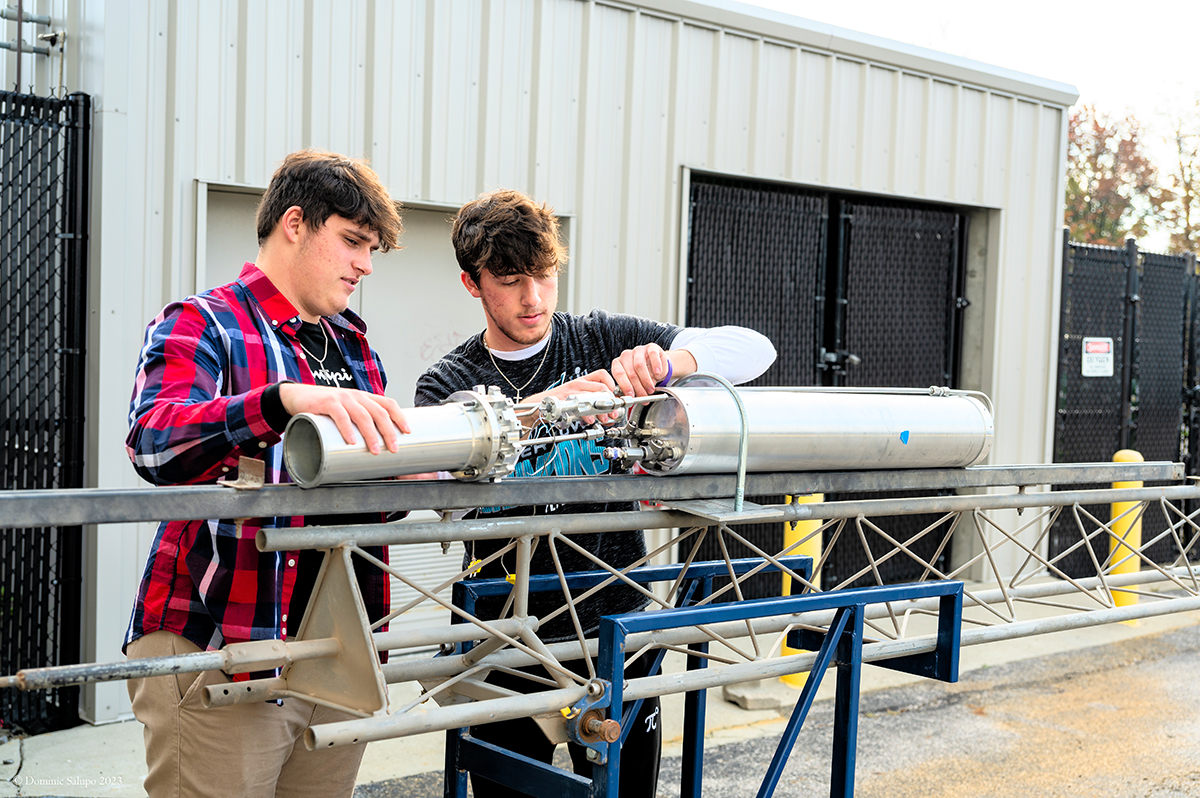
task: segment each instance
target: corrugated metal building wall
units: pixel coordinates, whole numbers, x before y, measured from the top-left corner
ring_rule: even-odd
[[[145,324],[167,301],[190,294],[207,275],[204,242],[221,233],[205,227],[213,188],[262,189],[284,153],[313,145],[371,159],[395,198],[414,206],[444,212],[495,186],[519,188],[549,202],[567,218],[573,257],[560,307],[581,312],[595,306],[679,321],[688,169],[953,204],[972,213],[966,380],[991,395],[997,408],[994,462],[1049,461],[1058,300],[1059,214],[1065,167],[1065,110],[1076,98],[1071,87],[733,3],[678,0],[619,3],[594,0],[279,0],[45,0],[25,5],[54,17],[67,32],[65,87],[94,95],[96,115],[88,460],[93,484],[112,487],[137,483],[122,449],[133,364]],[[149,531],[108,527],[91,539],[87,657],[115,659]],[[106,720],[126,711],[123,688],[107,684],[88,694],[87,717]],[[43,92],[58,85],[58,58],[27,58],[26,76]],[[12,83],[14,56],[0,56],[0,81]]]

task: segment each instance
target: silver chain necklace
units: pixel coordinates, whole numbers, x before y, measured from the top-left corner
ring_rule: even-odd
[[[317,361],[320,368],[324,370],[324,362],[328,355],[329,345],[329,337],[322,323],[318,320],[317,325],[321,331],[324,341],[324,347],[323,356],[318,358],[304,346],[302,339],[297,335],[296,339],[306,356]]]
[[[516,386],[500,368],[497,361],[492,352],[492,350],[487,344],[485,334],[483,342],[495,369],[505,381],[513,388],[516,393],[516,403],[520,403],[522,399],[522,392],[529,386],[540,371],[547,358],[550,346],[550,336],[552,336],[553,328],[552,326],[549,334],[546,340],[542,359],[529,379],[520,387]]]

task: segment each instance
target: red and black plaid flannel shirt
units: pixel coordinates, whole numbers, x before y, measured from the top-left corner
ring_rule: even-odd
[[[298,353],[299,313],[258,268],[247,262],[237,281],[169,305],[149,326],[141,353],[131,405],[127,451],[139,475],[154,484],[169,485],[211,483],[236,470],[240,455],[264,459],[267,483],[288,482],[281,446],[282,434],[264,420],[262,400],[267,387],[285,381],[313,384],[312,372]],[[302,518],[220,519],[162,522],[153,541],[124,644],[161,629],[181,635],[206,650],[249,640],[283,639],[288,633],[287,617],[299,561],[299,552],[259,553],[254,540],[258,528],[302,526]],[[364,322],[349,310],[323,321],[339,343],[359,389],[382,395],[386,380],[379,358],[366,342]],[[375,622],[387,612],[391,598],[385,573],[369,567],[359,580],[369,617]],[[371,552],[386,561],[386,550]]]

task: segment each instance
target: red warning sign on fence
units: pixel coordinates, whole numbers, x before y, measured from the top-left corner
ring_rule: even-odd
[[[1111,377],[1114,373],[1113,338],[1102,338],[1092,337],[1082,339],[1082,351],[1081,374],[1085,377]]]

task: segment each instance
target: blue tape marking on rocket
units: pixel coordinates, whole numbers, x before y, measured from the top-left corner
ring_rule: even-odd
[[[906,445],[908,443],[910,432],[907,430],[905,430],[900,433],[900,439],[902,443]]]

